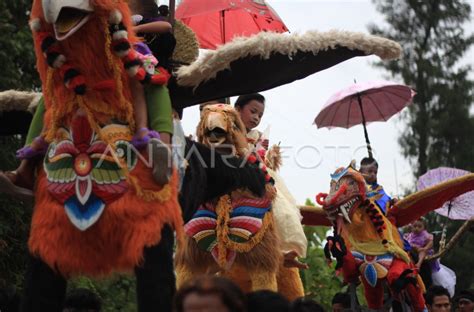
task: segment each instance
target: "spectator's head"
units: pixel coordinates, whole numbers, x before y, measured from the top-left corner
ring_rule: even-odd
[[[293,301],[290,306],[290,311],[293,312],[324,312],[324,308],[315,301],[311,299],[302,297],[304,298],[299,298]]]
[[[63,312],[101,312],[101,301],[99,297],[92,291],[88,289],[82,288],[78,288],[71,291],[66,297],[64,305]]]
[[[374,158],[370,157],[366,157],[361,160],[360,165],[360,172],[364,177],[366,183],[370,184],[375,183],[377,182],[378,164],[376,160]]]
[[[441,286],[432,286],[427,292],[425,296],[426,302],[427,307],[429,312],[447,312],[451,311],[450,295],[447,289]]]
[[[284,297],[278,293],[267,290],[261,290],[247,294],[247,312],[290,312],[290,304],[288,300]]]
[[[474,290],[462,290],[456,298],[455,303],[456,301],[456,311],[459,312],[473,312],[474,310]]]
[[[255,128],[259,125],[264,113],[265,109],[265,99],[263,95],[256,93],[251,94],[241,95],[236,101],[234,105],[235,109],[240,113],[240,116],[247,130],[251,130]]]
[[[412,229],[413,233],[418,234],[425,230],[426,226],[425,222],[423,218],[421,218],[413,222],[412,227]]]
[[[174,304],[176,312],[188,312],[201,310],[205,311],[226,312],[245,312],[245,297],[242,291],[234,283],[227,279],[219,277],[209,276],[204,276],[191,281],[180,288],[175,297]]]
[[[347,293],[336,293],[333,298],[332,301],[332,311],[335,312],[341,312],[351,308],[351,299],[349,294]]]

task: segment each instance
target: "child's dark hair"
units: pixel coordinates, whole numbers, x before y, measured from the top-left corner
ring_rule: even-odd
[[[421,222],[419,223],[423,224],[423,225],[426,230],[427,225],[426,223],[426,219],[424,217],[420,217],[420,218],[414,221],[413,223],[417,222]]]
[[[378,169],[378,164],[376,160],[372,157],[366,157],[361,160],[360,164],[361,168],[362,166],[375,165]]]
[[[427,292],[425,296],[425,298],[426,304],[431,305],[433,304],[434,298],[435,297],[444,296],[444,295],[450,298],[450,295],[447,289],[441,286],[432,286]]]
[[[88,289],[82,288],[78,288],[71,291],[68,295],[65,300],[64,307],[72,311],[81,311],[85,310],[90,311],[94,311],[98,312],[101,311],[101,299],[92,291]]]
[[[251,94],[247,94],[239,96],[234,105],[234,107],[238,108],[236,107],[242,108],[250,102],[250,101],[255,100],[264,104],[265,104],[265,97],[262,95],[258,93],[253,93]]]
[[[295,300],[291,303],[290,307],[290,311],[293,312],[324,312],[324,308],[319,304],[315,301],[309,298],[305,298],[303,297]]]
[[[167,17],[169,16],[169,7],[166,5],[160,5],[158,8],[158,12],[160,16]]]

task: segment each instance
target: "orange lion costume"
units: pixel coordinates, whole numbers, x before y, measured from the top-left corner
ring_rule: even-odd
[[[103,276],[115,271],[135,271],[137,277],[138,311],[149,311],[160,306],[169,311],[175,286],[172,261],[173,229],[181,233],[182,219],[177,197],[177,174],[173,176],[168,184],[160,186],[155,183],[147,156],[133,149],[130,142],[134,132],[134,122],[130,79],[142,80],[146,78],[130,46],[136,39],[128,30],[131,25],[129,8],[125,1],[103,0],[78,1],[74,0],[61,1],[57,0],[46,1],[34,0],[30,23],[33,33],[38,69],[42,83],[46,110],[44,136],[49,144],[45,157],[43,168],[39,169],[35,191],[36,202],[32,220],[29,248],[32,255],[31,276],[27,281],[25,311],[61,311],[67,278],[77,275]]]

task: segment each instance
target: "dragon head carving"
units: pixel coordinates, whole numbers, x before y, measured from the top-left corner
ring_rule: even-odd
[[[354,168],[354,161],[347,167],[342,167],[337,169],[331,176],[330,190],[329,194],[321,193],[317,195],[317,201],[323,208],[330,220],[337,225],[340,230],[342,223],[352,223],[352,219],[355,212],[358,208],[366,199],[366,183],[361,173]]]

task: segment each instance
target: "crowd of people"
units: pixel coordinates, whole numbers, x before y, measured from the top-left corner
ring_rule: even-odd
[[[299,312],[317,312],[330,311],[334,312],[355,311],[351,307],[351,295],[345,292],[336,293],[332,300],[332,308],[328,310],[310,298],[300,298],[291,302],[278,293],[266,290],[262,290],[246,294],[235,284],[226,278],[214,276],[202,276],[184,285],[176,294],[174,300],[174,312]],[[464,290],[452,299],[447,289],[441,286],[433,286],[425,293],[425,298],[428,312],[446,312],[450,311],[461,312],[474,312],[474,290]],[[98,312],[103,311],[101,299],[96,293],[91,290],[83,288],[78,288],[70,291],[64,303],[63,312]],[[19,311],[19,296],[10,289],[4,289],[0,294],[0,311],[7,312],[14,312]],[[356,311],[365,311],[361,309]]]

